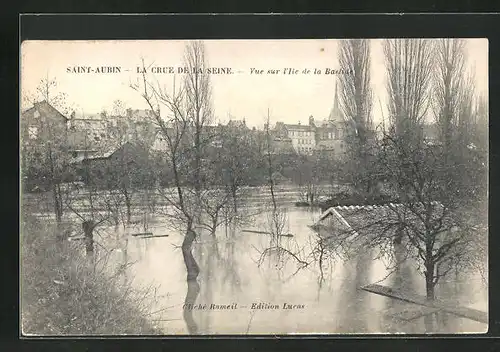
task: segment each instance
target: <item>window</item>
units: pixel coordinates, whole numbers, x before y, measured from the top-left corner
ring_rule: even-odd
[[[40,116],[40,114],[38,110],[35,110],[34,113],[34,118],[39,118]]]
[[[28,129],[28,133],[29,139],[37,139],[38,137],[38,127],[34,126],[30,126]]]

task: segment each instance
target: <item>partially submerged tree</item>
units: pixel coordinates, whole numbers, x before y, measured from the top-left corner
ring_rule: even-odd
[[[423,138],[422,128],[430,103],[430,97],[429,93],[433,70],[433,42],[427,39],[387,39],[382,42],[387,74],[388,109],[390,122],[393,127],[391,133],[399,140],[404,140],[411,145],[419,145]],[[400,199],[405,200],[407,189],[395,189]],[[404,172],[412,172],[405,163],[402,167],[408,169]]]
[[[435,299],[435,287],[439,280],[449,272],[455,266],[466,261],[472,244],[484,229],[477,226],[462,204],[449,190],[446,186],[446,176],[450,167],[444,164],[443,151],[440,147],[424,144],[412,145],[402,138],[386,136],[384,151],[381,156],[381,160],[387,167],[386,179],[396,188],[405,193],[405,200],[397,207],[393,207],[395,236],[403,233],[409,247],[408,251],[420,264],[426,280],[427,299]]]
[[[271,263],[278,269],[278,275],[281,276],[281,270],[289,260],[293,261],[299,266],[295,273],[310,264],[303,259],[303,248],[299,247],[292,234],[287,233],[289,222],[288,214],[285,208],[279,204],[276,198],[276,181],[275,176],[276,160],[276,156],[273,151],[272,135],[270,129],[270,112],[268,108],[265,129],[265,138],[264,153],[265,153],[267,181],[271,197],[271,206],[266,209],[267,220],[266,223],[267,234],[269,235],[269,244],[260,252],[260,256],[257,262],[259,266],[263,264],[266,259],[272,259]]]
[[[470,117],[470,104],[473,88],[465,84],[466,79],[457,77],[448,72],[454,65],[459,68],[461,64],[454,64],[451,57],[441,67],[441,84],[434,88],[441,92],[436,97],[441,124],[446,127],[441,135],[443,143],[436,143],[425,138],[423,128],[430,104],[430,85],[434,67],[432,59],[433,44],[430,40],[412,39],[385,40],[383,45],[388,75],[389,111],[391,125],[382,138],[377,162],[387,187],[399,196],[399,201],[384,206],[370,207],[354,210],[347,222],[344,216],[344,232],[332,237],[344,244],[348,251],[371,248],[377,248],[378,252],[390,257],[396,270],[403,261],[411,259],[425,277],[427,299],[435,299],[435,289],[438,282],[454,268],[469,269],[482,260],[476,253],[480,248],[486,229],[484,222],[479,221],[467,204],[468,195],[474,187],[472,183],[450,182],[450,175],[457,175],[462,182],[464,173],[475,173],[484,171],[485,165],[474,164],[470,153],[464,153],[459,162],[451,162],[454,154],[462,148],[444,141],[454,135],[461,118],[464,124]],[[459,86],[452,88],[455,81],[460,82]]]
[[[209,178],[211,174],[207,157],[207,148],[214,137],[209,128],[212,118],[210,79],[206,71],[207,63],[203,42],[191,42],[186,45],[184,61],[187,70],[180,85],[177,85],[174,77],[172,91],[168,90],[157,82],[147,76],[145,68],[140,81],[131,86],[142,95],[152,112],[151,119],[156,124],[165,148],[161,152],[165,161],[163,166],[171,169],[173,178],[157,191],[166,203],[167,215],[172,225],[185,231],[184,239],[181,247],[187,271],[187,281],[196,280],[200,270],[192,253],[192,244],[207,228],[213,235],[220,224],[221,209],[229,203],[230,197],[224,192],[218,192]]]

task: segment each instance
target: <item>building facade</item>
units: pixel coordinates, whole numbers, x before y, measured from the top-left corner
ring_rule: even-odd
[[[345,124],[343,116],[339,106],[337,88],[335,91],[333,106],[327,119],[320,122],[315,121],[314,117],[310,115],[308,124],[301,124],[301,121],[296,124],[286,124],[282,122],[275,123],[274,134],[277,138],[289,140],[294,150],[297,154],[308,155],[319,152],[332,154],[340,158],[345,151],[344,143],[345,133]]]
[[[57,142],[65,142],[67,137],[67,118],[45,100],[34,104],[34,106],[28,109],[21,114],[21,138],[28,142],[36,142],[37,145],[42,145],[50,141],[53,144],[57,144]]]

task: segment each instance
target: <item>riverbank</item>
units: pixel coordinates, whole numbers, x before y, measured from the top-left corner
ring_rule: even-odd
[[[29,217],[22,222],[21,241],[21,323],[23,335],[118,335],[122,334],[149,335],[162,333],[147,319],[155,301],[150,291],[139,292],[132,290],[129,284],[124,280],[119,271],[107,270],[105,261],[91,260],[85,256],[81,243],[66,241],[56,242],[56,226]]]

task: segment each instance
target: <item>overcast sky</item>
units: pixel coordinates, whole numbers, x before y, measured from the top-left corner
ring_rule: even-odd
[[[271,112],[272,122],[281,121],[288,123],[306,122],[311,114],[319,121],[327,117],[333,104],[336,75],[324,75],[325,68],[338,69],[337,50],[338,40],[317,40],[209,40],[205,42],[209,67],[231,67],[235,74],[229,75],[211,75],[215,116],[221,121],[227,121],[230,113],[236,119],[246,118],[247,125],[262,127],[268,107]],[[114,100],[121,99],[129,108],[142,109],[148,107],[138,93],[129,87],[129,82],[138,79],[137,68],[141,63],[141,58],[156,67],[183,66],[182,60],[185,41],[32,41],[23,43],[21,54],[21,88],[23,92],[34,92],[40,80],[48,75],[58,81],[58,90],[67,94],[69,102],[88,115],[105,110],[111,111]],[[469,67],[475,73],[477,89],[483,94],[487,94],[488,84],[488,39],[467,39]],[[380,40],[371,40],[371,65],[372,85],[375,93],[374,110],[374,119],[379,122],[382,116],[380,106],[385,104],[385,69]],[[104,66],[121,66],[121,73],[106,74],[94,73],[68,73],[74,66],[89,66],[93,68]],[[281,69],[280,75],[255,75],[250,73],[250,68],[263,69]],[[158,80],[170,87],[173,75],[156,73]],[[298,75],[282,75],[283,68],[295,68],[300,71]],[[323,73],[316,75],[312,73],[315,67]],[[300,73],[305,69],[310,69],[311,73],[306,75]]]

